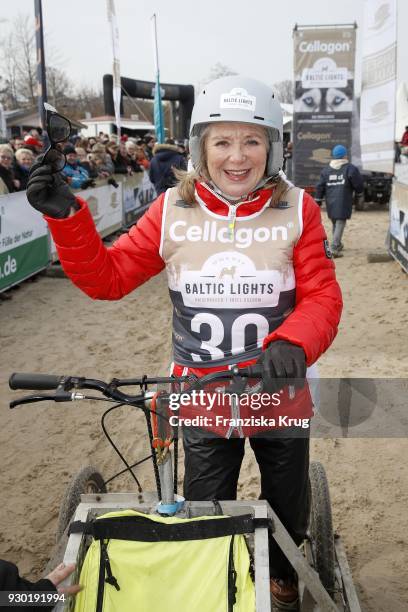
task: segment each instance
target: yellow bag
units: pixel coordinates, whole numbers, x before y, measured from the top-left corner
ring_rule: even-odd
[[[76,597],[74,612],[160,612],[173,610],[179,612],[255,612],[255,595],[254,586],[250,573],[250,557],[243,533],[253,532],[253,518],[249,515],[239,517],[209,516],[187,519],[144,514],[131,510],[105,514],[88,523],[72,523],[71,532],[81,532],[93,535],[94,539],[87,552],[80,576],[80,584],[85,587]]]

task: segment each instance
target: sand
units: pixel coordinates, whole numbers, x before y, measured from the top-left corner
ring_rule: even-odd
[[[33,578],[41,575],[53,547],[60,501],[70,477],[83,465],[94,464],[107,476],[122,466],[101,432],[99,421],[104,403],[94,402],[32,404],[9,410],[8,401],[21,393],[9,391],[7,381],[10,373],[17,371],[70,374],[104,378],[164,373],[170,360],[170,329],[171,315],[165,276],[161,274],[131,295],[117,303],[93,302],[65,279],[39,276],[10,292],[12,300],[0,302],[2,358],[0,369],[0,455],[2,468],[0,476],[0,557],[17,562],[23,574]],[[317,439],[312,442],[312,458],[324,462],[330,482],[335,528],[344,540],[363,608],[367,612],[401,611],[408,608],[408,587],[406,582],[408,517],[408,444],[406,439]],[[344,296],[345,308],[339,333],[331,348],[320,360],[321,376],[405,377],[408,370],[407,329],[408,315],[408,279],[396,262],[367,264],[367,252],[383,250],[388,220],[387,211],[371,210],[354,214],[346,230],[344,257],[336,261],[337,272]],[[109,416],[109,428],[123,451],[132,458],[146,456],[147,448],[143,415],[123,407]],[[258,469],[249,448],[240,478],[239,497],[258,496]],[[154,488],[151,467],[145,463],[138,473],[146,491]],[[114,490],[134,490],[134,486],[126,476],[114,484]]]

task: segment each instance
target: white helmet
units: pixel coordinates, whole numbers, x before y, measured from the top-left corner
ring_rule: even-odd
[[[269,138],[270,147],[267,160],[266,172],[268,177],[275,177],[283,166],[283,149],[282,145],[283,117],[280,105],[271,88],[260,82],[251,78],[234,75],[218,79],[208,84],[199,95],[193,108],[191,120],[189,147],[193,166],[197,169],[200,159],[200,139],[202,130],[207,124],[219,122],[239,122],[258,125],[266,128]]]

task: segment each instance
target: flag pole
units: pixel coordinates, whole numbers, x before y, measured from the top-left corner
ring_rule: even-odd
[[[107,8],[108,20],[110,24],[112,45],[113,61],[113,96],[115,119],[118,139],[120,139],[121,133],[121,116],[120,112],[121,108],[121,87],[120,64],[119,35],[119,32],[117,24],[114,0],[107,0]]]
[[[34,0],[35,20],[35,31],[37,60],[37,87],[38,97],[37,102],[38,106],[38,110],[42,125],[42,128],[45,129],[45,115],[44,102],[47,102],[46,71],[45,65],[44,42],[42,6],[41,0]]]
[[[164,143],[164,127],[163,114],[160,82],[159,61],[157,35],[157,29],[156,14],[153,14],[152,19],[152,26],[154,49],[154,58],[156,77],[156,82],[154,92],[154,121],[157,141],[160,143]]]

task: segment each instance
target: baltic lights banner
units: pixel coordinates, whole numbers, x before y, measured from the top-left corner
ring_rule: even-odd
[[[318,181],[321,170],[331,160],[331,149],[337,144],[342,144],[351,150],[351,127],[354,87],[355,44],[356,38],[354,25],[324,27],[298,26],[294,29],[294,64],[295,86],[294,115],[294,151],[293,160],[295,184],[304,187],[314,187]]]
[[[396,0],[365,0],[364,9],[362,81],[360,122],[360,136],[362,163],[365,170],[394,173],[394,147],[396,92],[397,6]]]

